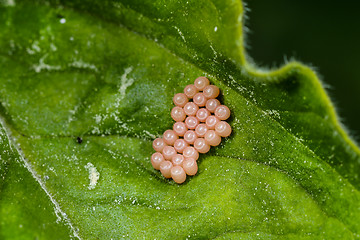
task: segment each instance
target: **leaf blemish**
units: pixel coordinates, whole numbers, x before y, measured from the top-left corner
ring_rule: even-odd
[[[119,107],[120,103],[125,97],[126,93],[126,89],[134,83],[134,79],[133,78],[129,78],[127,77],[129,73],[133,70],[133,67],[129,67],[124,70],[124,74],[121,77],[121,83],[119,89],[120,96],[117,100],[116,105],[116,107]]]
[[[100,174],[97,170],[92,163],[89,162],[85,167],[88,171],[89,173],[89,178],[90,182],[88,188],[90,190],[94,189],[100,176]]]
[[[81,137],[77,137],[77,143],[81,144],[82,142],[83,141]]]
[[[180,29],[176,26],[173,27],[178,31],[178,32],[183,41],[186,43],[185,37],[184,36]]]
[[[47,58],[48,54],[46,54],[41,58],[40,57],[39,62],[38,64],[34,64],[32,67],[35,71],[35,72],[39,73],[43,70],[49,70],[47,71],[57,70],[61,70],[61,66],[59,65],[50,65],[45,63],[45,59]]]

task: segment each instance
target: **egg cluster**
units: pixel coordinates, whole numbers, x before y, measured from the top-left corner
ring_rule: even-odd
[[[173,101],[176,106],[171,110],[171,117],[176,121],[173,126],[173,129],[165,131],[162,138],[156,138],[153,142],[153,147],[156,152],[151,157],[151,162],[154,168],[161,171],[162,175],[167,178],[171,178],[177,183],[182,184],[186,179],[186,175],[194,175],[198,172],[197,160],[199,157],[199,153],[206,153],[210,150],[210,146],[218,146],[221,141],[221,137],[226,137],[230,135],[232,130],[230,126],[225,120],[229,118],[230,114],[229,108],[225,105],[221,105],[220,101],[216,99],[220,92],[218,87],[210,84],[208,79],[204,77],[200,77],[195,80],[194,84],[188,85],[184,88],[184,93],[178,93],[174,96]]]

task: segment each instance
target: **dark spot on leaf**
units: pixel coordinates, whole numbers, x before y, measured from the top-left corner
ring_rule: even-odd
[[[77,143],[81,144],[83,140],[82,139],[81,137],[77,137],[76,142],[77,140]]]

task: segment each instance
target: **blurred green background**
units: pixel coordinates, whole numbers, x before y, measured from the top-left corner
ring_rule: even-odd
[[[360,21],[360,1],[354,1],[346,0],[342,1],[304,0],[247,0],[247,7],[251,10],[247,12],[246,26],[250,29],[247,36],[248,53],[259,66],[268,67],[275,67],[280,66],[287,60],[295,59],[314,66],[321,78],[336,107],[342,122],[348,129],[351,135],[359,142],[360,136]]]

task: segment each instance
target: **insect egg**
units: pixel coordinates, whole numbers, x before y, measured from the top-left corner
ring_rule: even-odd
[[[218,146],[221,141],[221,137],[228,137],[232,131],[231,127],[225,120],[230,117],[230,109],[226,106],[221,104],[217,98],[220,92],[218,87],[210,84],[209,80],[205,77],[199,77],[195,79],[194,84],[189,84],[184,88],[184,92],[175,94],[173,98],[173,103],[175,104],[170,113],[171,117],[175,122],[172,128],[164,132],[162,138],[156,138],[153,142],[152,147],[156,152],[151,155],[151,163],[154,169],[159,170],[165,178],[171,178],[178,184],[185,182],[187,175],[192,176],[198,172],[198,163],[199,153],[204,154],[210,151],[211,146]],[[82,139],[78,136],[77,140],[80,144]]]

